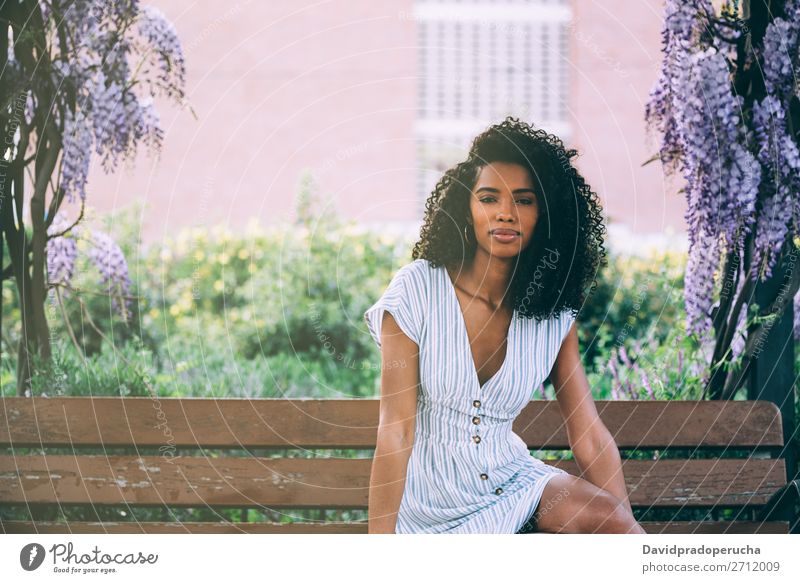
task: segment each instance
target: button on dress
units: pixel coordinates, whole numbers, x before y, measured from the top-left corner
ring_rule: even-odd
[[[534,391],[547,377],[574,318],[569,310],[542,321],[519,317],[516,309],[509,325],[505,360],[498,372],[481,386],[470,348],[466,325],[455,290],[444,266],[435,267],[426,259],[417,259],[397,271],[382,296],[363,314],[370,333],[379,347],[384,310],[389,311],[402,331],[419,346],[419,384],[414,444],[408,462],[404,492],[397,516],[396,533],[516,533],[536,510],[547,482],[556,475],[568,473],[531,456],[525,443],[512,430],[513,421],[530,401]]]

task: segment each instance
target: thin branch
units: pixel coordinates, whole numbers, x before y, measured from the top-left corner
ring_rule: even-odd
[[[60,290],[57,286],[55,290],[59,305],[62,316],[70,337],[75,347],[85,364],[86,358],[84,353],[78,342],[67,315],[63,302]]]
[[[62,287],[72,292],[79,294],[87,294],[96,295],[104,297],[109,297],[109,293],[100,292],[79,288],[60,282],[49,283],[47,287]],[[130,296],[122,294],[114,294],[114,297],[132,300],[143,300],[142,296]]]
[[[718,337],[723,335],[726,330],[725,321],[726,323],[725,315],[727,314],[738,286],[740,269],[739,252],[736,246],[727,253],[725,267],[723,271],[724,277],[722,285],[724,291],[727,281],[732,280],[730,292],[720,297],[720,303],[713,322]]]
[[[83,218],[85,210],[85,202],[84,198],[81,198],[81,206],[79,215],[75,221],[68,227],[62,231],[53,235],[48,235],[47,240],[59,237],[65,235],[81,222]],[[48,210],[48,218],[46,222],[46,227],[50,227],[54,218],[57,211],[52,211],[52,215]]]
[[[722,399],[730,399],[738,389],[754,357],[753,348],[762,341],[772,328],[772,324],[768,327],[760,323],[757,328],[749,333],[747,339],[744,350],[743,364],[739,373],[728,378],[722,394]],[[792,301],[800,286],[800,269],[794,269],[789,291],[778,296],[765,311],[761,312],[760,317],[774,315],[776,319],[780,319],[784,314],[789,301]]]
[[[723,338],[722,346],[729,346],[733,340],[738,322],[740,312],[746,297],[749,304],[754,294],[755,282],[748,273],[747,278],[743,285],[735,304],[731,312],[727,322]]]

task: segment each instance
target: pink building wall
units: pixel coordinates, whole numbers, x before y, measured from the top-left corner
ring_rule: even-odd
[[[574,68],[572,72],[573,126],[574,144],[582,154],[579,167],[602,198],[611,223],[623,224],[635,234],[660,233],[672,228],[676,231],[685,231],[685,199],[678,192],[679,180],[664,177],[659,161],[641,167],[656,152],[657,136],[647,143],[644,119],[645,104],[650,90],[658,75],[661,57],[661,27],[663,19],[663,0],[577,0],[572,2],[575,16],[571,33]]]
[[[159,164],[142,155],[133,170],[106,176],[98,166],[91,173],[88,202],[104,213],[139,199],[146,203],[143,241],[152,243],[185,227],[224,223],[237,230],[253,217],[263,224],[290,221],[301,172],[312,170],[324,195],[330,195],[337,213],[362,223],[418,220],[414,138],[417,43],[412,1],[259,2],[243,1],[229,5],[210,1],[174,2],[159,0],[154,3],[172,20],[184,45],[188,67],[188,99],[197,116],[166,103],[160,107],[166,138]],[[645,146],[643,116],[645,99],[659,68],[661,1],[573,0],[574,25],[570,28],[572,89],[569,102],[573,144],[581,151],[580,166],[603,200],[611,220],[639,233],[662,233],[667,227],[683,230],[683,199],[665,187],[659,165],[639,166],[653,151]]]

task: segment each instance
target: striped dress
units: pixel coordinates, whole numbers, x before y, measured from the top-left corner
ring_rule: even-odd
[[[427,259],[418,259],[398,269],[381,298],[363,314],[370,333],[379,347],[383,313],[388,310],[406,335],[419,345],[419,385],[414,444],[408,462],[404,492],[398,512],[396,533],[517,533],[534,513],[549,479],[565,472],[531,456],[525,443],[512,430],[513,421],[532,398],[533,392],[549,374],[560,347],[574,319],[570,311],[542,322],[519,317],[516,309],[509,327],[505,360],[498,372],[481,387],[470,349],[466,326],[454,287],[444,266],[434,268]]]

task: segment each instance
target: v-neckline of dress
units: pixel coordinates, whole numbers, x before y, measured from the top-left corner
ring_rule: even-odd
[[[471,349],[470,341],[465,319],[459,302],[454,284],[450,278],[446,268],[443,266],[442,271],[446,286],[450,290],[449,294],[453,301],[453,308],[455,309],[457,320],[459,320],[463,336],[466,341],[466,355],[469,361],[473,377],[479,389],[485,388],[499,377],[503,372],[509,360],[512,349],[512,343],[515,326],[515,322],[517,318],[517,312],[516,307],[513,311],[506,337],[506,350],[503,362],[497,371],[481,385],[477,369]]]

